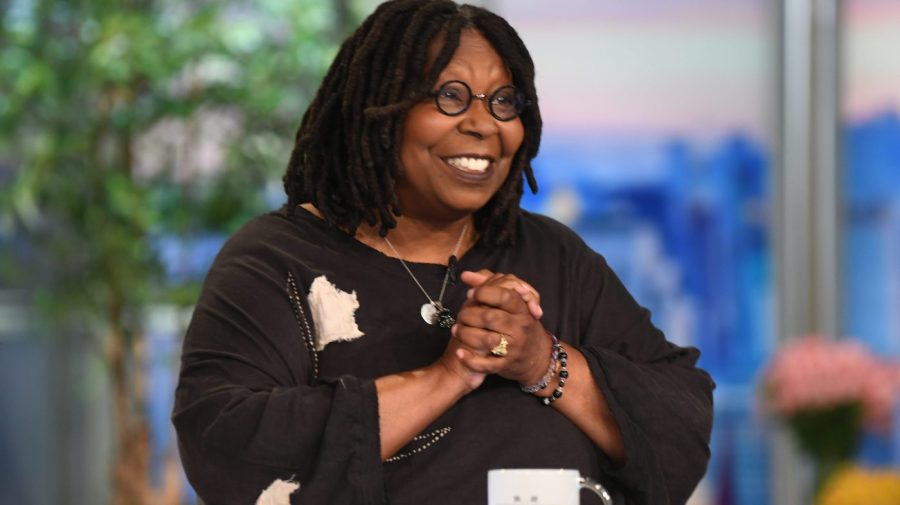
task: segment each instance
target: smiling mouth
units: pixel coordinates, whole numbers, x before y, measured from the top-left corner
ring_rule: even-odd
[[[489,167],[492,161],[492,159],[484,157],[474,157],[463,156],[459,157],[453,157],[444,159],[447,164],[462,171],[473,173],[484,173]]]

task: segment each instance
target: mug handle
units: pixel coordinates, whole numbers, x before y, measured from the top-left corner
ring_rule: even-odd
[[[603,485],[587,477],[579,477],[579,485],[581,489],[587,489],[595,493],[602,501],[606,505],[614,505],[610,495]]]

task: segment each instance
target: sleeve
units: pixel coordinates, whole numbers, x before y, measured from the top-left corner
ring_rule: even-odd
[[[638,305],[602,257],[589,250],[589,256],[574,270],[581,280],[589,279],[589,286],[583,291],[590,294],[582,307],[583,332],[580,347],[622,432],[626,454],[624,466],[617,467],[601,453],[601,465],[606,473],[621,484],[630,503],[644,505],[685,504],[705,472],[710,455],[709,445],[712,422],[712,393],[714,383],[706,372],[695,366],[700,352],[694,348],[682,348],[667,341],[662,332],[651,323],[649,311]]]
[[[192,486],[208,505],[254,503],[261,492],[276,479],[294,480],[302,486],[291,498],[293,503],[384,503],[384,491],[380,450],[377,398],[374,383],[350,377],[318,380],[314,377],[312,358],[305,344],[297,310],[310,314],[301,295],[293,308],[289,296],[288,274],[253,257],[217,261],[207,278],[185,338],[173,417],[185,471]]]

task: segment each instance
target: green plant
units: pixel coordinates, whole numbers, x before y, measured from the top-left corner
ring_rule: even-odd
[[[159,503],[148,482],[148,428],[144,413],[146,389],[141,377],[142,314],[148,303],[193,303],[200,279],[174,281],[166,276],[153,239],[164,236],[187,237],[209,233],[226,234],[267,206],[263,190],[282,173],[302,111],[336,50],[336,44],[355,21],[345,1],[257,1],[94,0],[89,2],[34,0],[4,5],[0,13],[0,243],[12,245],[0,252],[0,285],[11,285],[30,295],[44,312],[47,334],[86,336],[102,356],[112,385],[116,435],[112,482],[113,504]]]

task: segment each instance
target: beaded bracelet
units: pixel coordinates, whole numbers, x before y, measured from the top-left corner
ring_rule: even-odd
[[[557,388],[554,391],[551,396],[542,398],[541,400],[543,404],[548,406],[553,402],[559,399],[563,394],[563,389],[566,381],[569,375],[567,367],[567,353],[561,349],[561,345],[556,344],[559,348],[558,353],[559,367],[560,365],[559,376],[559,380]]]
[[[549,383],[555,371],[559,352],[561,348],[557,337],[548,331],[547,334],[552,338],[551,359],[546,373],[537,384],[526,386],[522,386],[520,383],[520,388],[523,392],[532,394],[538,391],[545,389]]]

